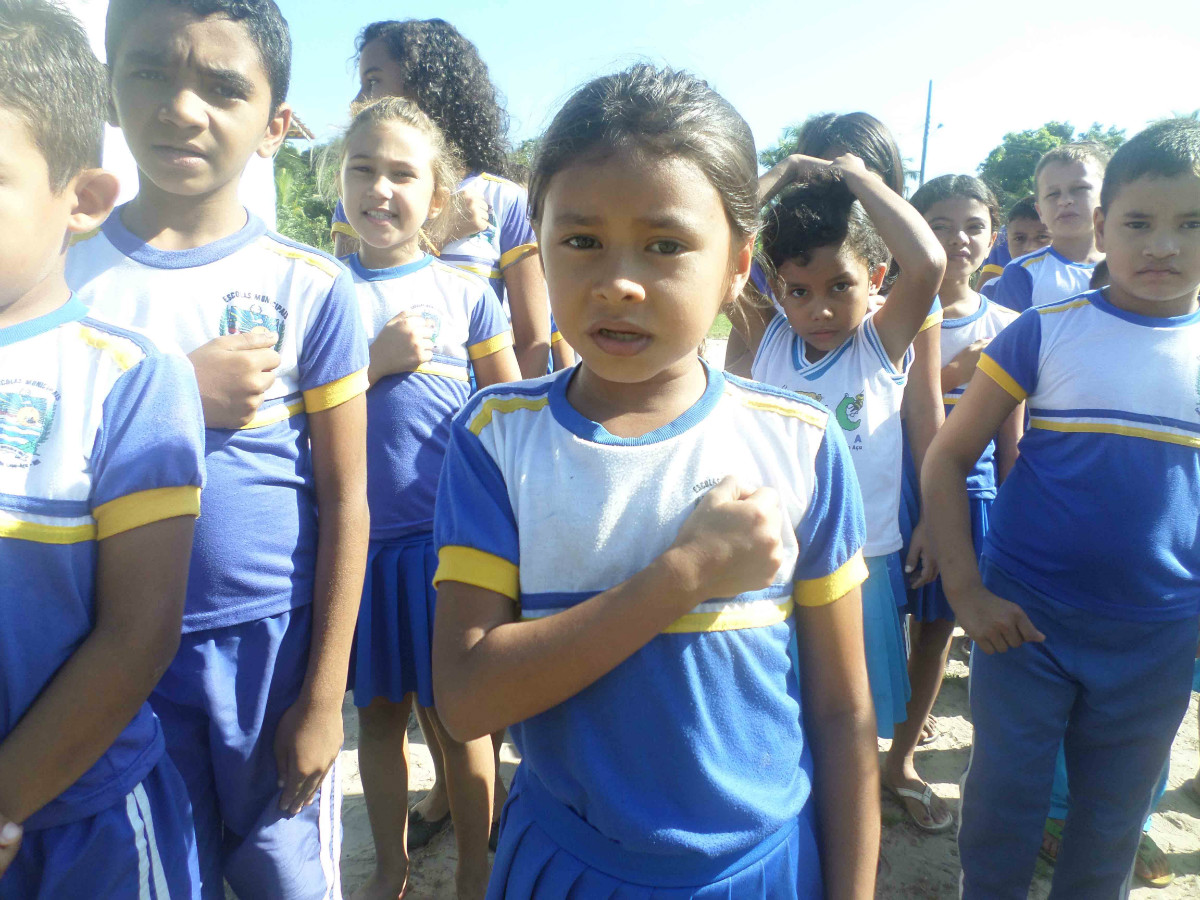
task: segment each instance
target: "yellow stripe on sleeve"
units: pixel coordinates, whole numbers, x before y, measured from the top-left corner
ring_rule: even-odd
[[[1003,266],[992,263],[984,266],[982,270],[982,276],[997,276],[1003,274]]]
[[[360,239],[358,234],[352,226],[346,222],[333,222],[331,225],[331,235],[342,234],[356,240]]]
[[[816,607],[832,603],[866,580],[868,576],[868,570],[860,550],[834,572],[820,578],[797,581],[793,589],[793,597],[797,605],[804,607]]]
[[[478,437],[490,422],[494,414],[503,414],[522,409],[536,411],[548,405],[548,397],[543,396],[534,398],[522,397],[513,397],[505,399],[493,398],[485,401],[469,424],[468,429]]]
[[[311,413],[323,411],[337,406],[365,392],[369,386],[369,382],[366,367],[333,382],[303,391],[304,405],[307,412]]]
[[[151,523],[179,516],[198,516],[200,511],[200,488],[195,486],[177,486],[145,490],[118,498],[96,507],[93,514],[97,521],[96,537],[100,540]]]
[[[664,629],[663,633],[687,633],[729,631],[772,626],[785,621],[792,613],[794,604],[792,598],[787,598],[783,603],[776,605],[762,605],[756,604],[749,608],[728,608],[712,612],[692,613],[686,614]]]
[[[551,333],[551,337],[550,341],[551,345],[552,345],[563,340],[563,337],[560,331],[555,330]]]
[[[919,333],[926,331],[936,325],[940,325],[943,321],[943,311],[940,309],[927,316],[919,329]]]
[[[501,255],[498,266],[501,271],[538,249],[537,242],[533,242],[520,245],[512,248]]]
[[[493,591],[516,601],[519,599],[519,571],[516,565],[498,556],[469,547],[448,544],[439,550],[439,564],[433,579],[435,588],[443,581],[455,581]]]
[[[477,360],[490,355],[513,345],[512,331],[508,330],[496,335],[488,339],[467,347],[470,360]]]
[[[984,353],[980,355],[977,367],[991,378],[1015,399],[1019,402],[1025,400],[1028,396],[1027,392],[996,362]]]
[[[136,345],[127,339],[110,335],[84,325],[80,325],[79,333],[83,341],[89,345],[109,355],[122,371],[127,371],[145,356]]]

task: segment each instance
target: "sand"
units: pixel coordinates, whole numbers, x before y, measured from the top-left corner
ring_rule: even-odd
[[[1138,886],[1131,895],[1138,900],[1178,900],[1200,896],[1200,805],[1178,787],[1198,770],[1197,695],[1195,695],[1173,747],[1169,788],[1153,819],[1152,834],[1169,858],[1177,877],[1173,886],[1159,890]],[[883,802],[882,862],[877,891],[878,898],[955,898],[959,863],[953,833],[926,836],[911,824],[900,805],[886,797]],[[934,712],[940,732],[934,742],[918,750],[917,768],[957,813],[958,781],[968,761],[972,728],[968,719],[966,665],[953,659]],[[343,776],[345,833],[342,860],[343,885],[347,899],[371,875],[374,854],[357,765],[357,721],[348,696],[343,712],[347,743],[340,759]],[[453,873],[456,857],[453,832],[447,831],[413,854],[410,899],[453,898]],[[431,786],[433,778],[428,751],[414,722],[410,729],[413,802]],[[1042,900],[1048,895],[1050,869],[1040,862],[1030,897]],[[502,754],[502,775],[510,782],[519,758],[509,743]],[[880,742],[881,756],[888,744]]]

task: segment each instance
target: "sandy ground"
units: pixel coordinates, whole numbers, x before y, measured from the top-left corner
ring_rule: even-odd
[[[1178,787],[1198,770],[1197,694],[1173,745],[1169,789],[1153,818],[1152,835],[1169,858],[1177,877],[1173,885],[1161,890],[1138,886],[1131,895],[1138,900],[1200,897],[1200,806]],[[953,832],[929,837],[911,825],[901,805],[885,796],[883,803],[882,861],[877,892],[878,898],[951,898],[957,896],[958,856]],[[934,742],[918,751],[917,768],[957,813],[958,781],[968,762],[972,730],[968,716],[966,664],[953,659],[934,711],[940,733]],[[369,877],[374,865],[374,853],[357,764],[357,720],[348,696],[343,712],[347,743],[341,757],[345,798],[343,811],[345,832],[342,861],[344,891],[347,898]],[[454,898],[453,878],[456,855],[453,833],[447,831],[413,854],[409,899]],[[429,754],[414,719],[409,731],[412,762],[411,803],[432,785],[433,777]],[[1030,897],[1042,900],[1048,896],[1050,869],[1040,861]],[[519,758],[511,744],[506,744],[502,754],[502,776],[510,782]],[[726,342],[713,340],[704,348],[707,359],[718,368],[722,367]],[[889,744],[880,741],[881,757]]]
[[[1138,886],[1131,895],[1138,900],[1181,900],[1200,896],[1200,806],[1178,787],[1197,770],[1197,694],[1194,698],[1173,747],[1169,788],[1153,819],[1152,834],[1169,858],[1177,877],[1174,884],[1162,891]],[[899,804],[885,797],[883,804],[882,862],[877,898],[953,898],[957,891],[958,859],[953,833],[928,837],[911,825]],[[939,728],[937,740],[918,751],[918,769],[957,812],[958,780],[967,764],[972,730],[968,718],[966,665],[953,659],[935,710]],[[342,860],[343,885],[347,899],[370,876],[375,858],[357,764],[357,720],[348,696],[343,712],[347,743],[341,757],[345,798],[343,810],[345,833]],[[453,834],[450,830],[413,854],[410,899],[453,898],[453,873],[456,857]],[[413,765],[411,790],[414,803],[433,783],[429,754],[414,720],[409,733]],[[1048,895],[1050,869],[1040,862],[1031,897],[1041,900]],[[506,744],[502,756],[502,775],[510,782],[518,759],[513,746]]]

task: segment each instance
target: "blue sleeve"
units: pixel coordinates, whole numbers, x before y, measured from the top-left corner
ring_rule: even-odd
[[[486,285],[471,312],[469,328],[468,344],[472,347],[510,331],[510,326],[500,302],[490,285]]]
[[[522,258],[536,246],[537,240],[528,216],[527,196],[524,190],[514,186],[506,198],[505,208],[500,212],[499,235],[501,255],[499,266],[502,270]]]
[[[343,269],[335,278],[328,295],[309,323],[299,354],[300,387],[305,396],[306,408],[310,413],[330,408],[365,390],[365,374],[361,377],[369,362],[368,345],[350,272]]]
[[[867,536],[861,494],[847,445],[841,429],[833,423],[833,427],[827,427],[815,460],[815,489],[809,508],[796,529],[799,553],[794,579],[794,598],[801,606],[817,606],[837,599],[866,578],[866,568],[860,552]]]
[[[995,290],[994,301],[1016,312],[1023,312],[1032,306],[1033,280],[1032,275],[1018,262],[1013,262],[1006,266],[1003,273],[999,278]]]
[[[434,578],[435,586],[443,580],[458,581],[495,591],[516,600],[519,595],[519,542],[516,522],[502,473],[479,439],[469,428],[470,418],[478,411],[478,403],[471,403],[457,416],[453,424],[440,478],[435,508],[434,540],[439,556],[439,566]]]
[[[204,422],[193,368],[184,356],[152,355],[139,362],[119,377],[104,402],[101,423],[92,452],[93,486],[90,501],[101,539],[148,523],[181,515],[197,515],[204,470]]]
[[[1007,240],[1006,227],[1002,227],[994,244],[986,259],[983,267],[986,272],[990,268],[1003,270],[1012,259]]]
[[[762,295],[774,302],[776,298],[769,283],[765,269],[757,257],[752,261],[750,273],[750,278],[753,284]]]
[[[1041,351],[1041,315],[1035,308],[1024,312],[991,341],[981,355],[978,367],[994,380],[1017,400],[1021,401],[1035,392]]]
[[[993,278],[988,281],[979,288],[979,293],[990,300],[994,300],[997,286],[999,282],[999,278]]]

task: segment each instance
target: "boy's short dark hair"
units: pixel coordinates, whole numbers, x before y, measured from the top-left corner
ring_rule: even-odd
[[[1046,166],[1053,164],[1068,164],[1076,162],[1092,162],[1099,168],[1100,172],[1104,172],[1111,156],[1111,152],[1104,144],[1094,141],[1078,141],[1061,145],[1046,152],[1037,163],[1034,174],[1035,183]]]
[[[1040,222],[1040,218],[1036,206],[1036,196],[1031,194],[1015,202],[1007,212],[1005,219],[1006,223],[1011,223],[1020,219],[1026,219]]]
[[[84,29],[71,14],[43,0],[0,0],[0,106],[24,121],[32,139],[46,160],[51,187],[56,192],[61,191],[79,171],[100,165],[108,92],[104,70],[92,52]]]
[[[878,266],[887,264],[890,257],[886,245],[875,229],[862,206],[842,179],[834,176],[823,176],[790,187],[783,192],[767,213],[761,234],[763,249],[776,271],[786,261],[795,259],[806,266],[813,250],[826,246],[845,245],[872,271]]]
[[[219,15],[244,23],[251,38],[258,50],[262,65],[267,74],[271,93],[273,113],[285,101],[289,87],[292,50],[289,28],[274,0],[110,0],[106,21],[105,40],[106,57],[110,66],[115,62],[120,46],[119,36],[127,30],[129,23],[148,7],[154,5],[167,5],[185,8],[199,17]]]
[[[1100,196],[1100,209],[1105,212],[1121,188],[1142,177],[1171,178],[1186,174],[1200,177],[1200,121],[1188,118],[1176,118],[1163,121],[1150,126],[1121,146],[1113,157],[1106,172]]]

